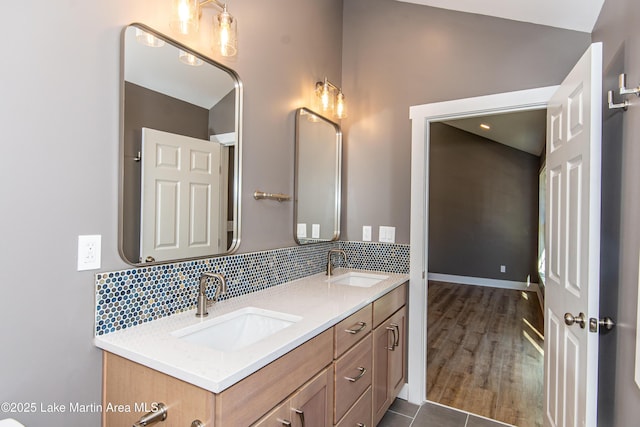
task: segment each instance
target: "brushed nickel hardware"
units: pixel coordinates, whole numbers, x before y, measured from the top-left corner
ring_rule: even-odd
[[[326,275],[330,276],[333,272],[334,267],[332,263],[332,254],[337,254],[341,255],[344,259],[345,262],[347,262],[347,256],[345,252],[345,251],[338,249],[332,249],[328,251],[327,262],[326,271]]]
[[[256,190],[253,195],[256,200],[265,199],[276,200],[280,202],[286,201],[290,201],[291,200],[291,196],[286,194],[280,193],[269,193],[263,192],[259,190]]]
[[[356,369],[360,371],[360,373],[357,377],[353,378],[349,377],[345,377],[343,378],[347,380],[350,382],[356,382],[360,379],[366,374],[367,370],[367,369],[363,367],[359,367]]]
[[[589,318],[589,331],[595,333],[599,331],[603,333],[606,333],[613,329],[615,322],[609,317],[605,317],[601,319],[593,318]]]
[[[145,262],[155,262],[155,258],[152,256],[147,256],[145,260]]]
[[[366,322],[359,322],[356,324],[360,327],[356,329],[355,328],[349,329],[345,329],[345,333],[346,332],[350,334],[356,334],[361,331],[365,329],[367,325]]]
[[[635,95],[640,97],[640,86],[633,88],[626,88],[627,81],[625,72],[619,75],[618,83],[619,89],[619,93],[622,97],[629,95]],[[608,105],[609,109],[622,109],[623,111],[627,111],[630,104],[628,100],[624,99],[622,103],[614,103],[613,98],[613,90],[609,90],[607,96],[608,94]]]
[[[635,95],[640,97],[640,86],[639,86],[635,88],[626,88],[626,84],[627,82],[625,73],[623,73],[619,75],[619,91],[620,95]]]
[[[137,154],[137,156],[133,158],[133,161],[136,162],[140,162],[142,159],[141,155],[141,151],[138,151]]]
[[[287,420],[278,419],[276,420],[282,424],[282,425],[286,426],[290,426],[292,425],[291,421]]]
[[[366,427],[366,425],[362,423],[357,423],[356,426],[359,427]]]
[[[305,427],[305,422],[304,411],[297,409],[293,409],[294,412],[300,417],[301,423],[301,427]]]
[[[191,427],[204,427],[204,423],[203,423],[199,420],[195,420],[191,422]]]
[[[393,346],[394,346],[394,348],[399,346],[399,340],[400,336],[399,325],[393,323],[389,325],[395,329],[394,338],[395,338]]]
[[[133,427],[142,427],[154,424],[158,422],[164,422],[166,419],[168,414],[168,410],[165,404],[161,403],[157,403],[156,410],[149,412],[141,417],[138,421],[133,424]]]
[[[609,89],[608,94],[608,105],[609,109],[621,109],[626,112],[630,104],[628,100],[625,100],[621,103],[614,103],[613,98],[613,91]]]
[[[389,331],[393,334],[393,336],[391,346],[387,346],[386,349],[391,351],[395,351],[396,344],[398,340],[397,337],[396,332],[397,328],[392,324],[391,326],[386,327],[387,333],[388,335]],[[387,337],[387,341],[388,343],[388,339]]]
[[[585,314],[581,312],[578,316],[573,316],[573,315],[569,313],[565,313],[564,318],[565,324],[569,326],[571,326],[575,324],[579,324],[580,328],[584,329],[586,325],[586,318]]]
[[[208,307],[218,300],[219,296],[227,293],[227,284],[223,274],[206,272],[201,275],[199,282],[199,291],[197,301],[196,317],[206,317],[208,314],[207,307]],[[206,292],[207,283],[209,278],[217,279],[220,282],[215,291],[214,297],[210,300],[207,299]]]

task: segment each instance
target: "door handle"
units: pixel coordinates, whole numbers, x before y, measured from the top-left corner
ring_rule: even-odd
[[[396,336],[396,328],[392,327],[386,327],[387,333],[387,344],[388,342],[388,334],[390,331],[393,335],[391,346],[387,346],[386,349],[391,351],[395,351],[396,341],[397,341]]]
[[[581,312],[578,316],[575,316],[569,313],[565,313],[564,318],[565,323],[566,325],[571,326],[575,324],[579,324],[580,328],[584,329],[586,325],[586,318],[585,314]]]
[[[391,324],[390,326],[394,328],[395,330],[394,337],[395,339],[394,344],[394,348],[399,346],[400,333],[399,326],[398,324]]]
[[[300,418],[301,423],[301,427],[305,427],[305,422],[304,411],[299,409],[293,409],[293,410]]]

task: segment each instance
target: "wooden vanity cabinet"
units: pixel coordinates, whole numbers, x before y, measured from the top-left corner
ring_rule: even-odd
[[[213,426],[214,402],[215,395],[208,391],[108,352],[103,352],[103,399],[102,426],[107,427],[131,426],[145,414],[155,409],[154,405],[162,401],[169,408],[167,420],[160,425],[167,427],[173,426],[178,427],[190,426],[193,420],[199,420],[207,426]]]
[[[373,339],[373,385],[372,389],[373,425],[377,425],[400,391],[405,382],[406,362],[406,285],[403,285],[380,299],[374,302],[373,307],[374,324]]]
[[[133,424],[157,402],[163,402],[168,408],[168,417],[161,425],[165,427],[185,427],[198,418],[207,427],[245,426],[266,427],[292,426],[297,427],[330,427],[375,426],[396,397],[405,380],[406,326],[406,283],[357,312],[230,387],[216,394],[105,351],[103,366],[103,406],[128,405],[132,410],[104,410],[102,419],[104,427],[119,427]]]

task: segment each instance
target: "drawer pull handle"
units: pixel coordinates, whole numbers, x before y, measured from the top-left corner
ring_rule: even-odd
[[[390,327],[386,327],[387,333],[387,344],[388,342],[388,334],[390,331],[393,335],[391,346],[387,346],[386,349],[390,351],[395,351],[396,344],[397,340],[396,329],[393,325]]]
[[[205,426],[203,422],[199,420],[195,420],[193,421],[192,422],[191,427],[203,427]]]
[[[360,427],[365,427],[367,426],[363,423],[357,423],[357,425],[355,426]]]
[[[301,423],[301,427],[305,427],[305,422],[304,411],[297,409],[293,409],[294,412],[299,415]]]
[[[362,378],[366,373],[367,371],[367,369],[363,367],[359,367],[357,368],[360,372],[360,373],[357,377],[353,378],[349,377],[343,377],[350,382],[355,382]]]
[[[293,424],[288,420],[277,419],[277,421],[281,423],[282,425],[286,426],[290,426]]]
[[[162,403],[158,403],[154,411],[149,412],[141,417],[137,422],[133,424],[133,427],[141,427],[148,426],[154,424],[158,422],[163,422],[167,419],[167,414],[168,408]]]
[[[356,329],[345,329],[345,333],[346,332],[350,334],[356,334],[361,331],[365,329],[367,325],[366,322],[359,322],[356,324],[360,327]]]

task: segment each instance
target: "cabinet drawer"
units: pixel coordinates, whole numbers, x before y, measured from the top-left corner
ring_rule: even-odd
[[[338,423],[336,427],[352,427],[362,425],[366,427],[372,427],[372,391],[370,387],[358,400],[352,408],[347,413],[342,420]]]
[[[385,320],[399,309],[406,304],[407,282],[377,300],[373,304],[373,318],[374,328],[380,325]]]
[[[335,350],[334,355],[336,359],[367,335],[372,329],[372,305],[370,304],[365,307],[334,326],[334,346]]]
[[[343,356],[335,362],[335,390],[334,423],[337,423],[362,394],[371,384],[372,374],[372,336],[370,334],[350,350]]]

